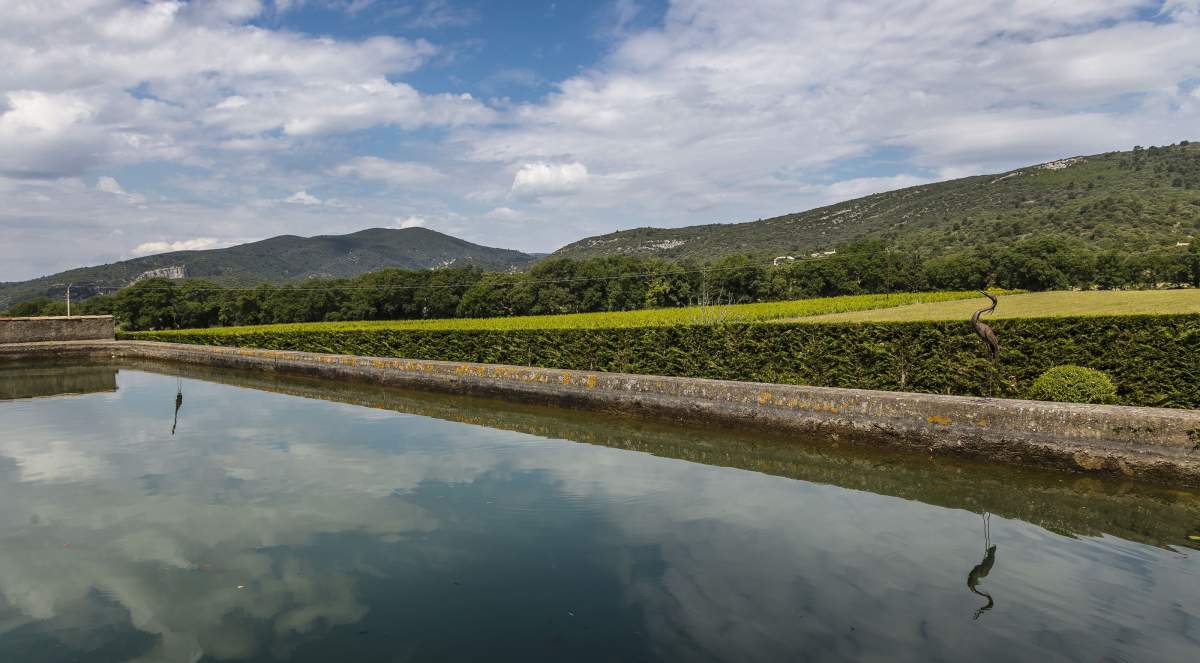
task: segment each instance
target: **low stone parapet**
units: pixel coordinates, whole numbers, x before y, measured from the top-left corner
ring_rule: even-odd
[[[0,344],[64,341],[111,340],[115,338],[115,328],[112,316],[64,316],[60,317],[0,317]]]

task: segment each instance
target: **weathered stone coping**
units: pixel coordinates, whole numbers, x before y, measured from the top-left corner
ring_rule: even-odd
[[[1200,411],[1118,406],[1094,406],[1028,401],[769,384],[466,363],[416,360],[134,341],[100,343],[0,345],[0,359],[81,355],[156,359],[219,367],[232,367],[468,393],[489,394],[522,400],[733,426],[822,433],[891,446],[922,449],[930,453],[975,456],[1006,462],[1123,475],[1160,482],[1200,485]]]

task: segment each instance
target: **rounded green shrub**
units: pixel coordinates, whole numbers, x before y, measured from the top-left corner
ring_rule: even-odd
[[[1097,370],[1074,365],[1063,365],[1054,367],[1046,371],[1035,380],[1030,390],[1029,397],[1034,400],[1094,404],[1110,404],[1116,402],[1116,386],[1106,374]]]

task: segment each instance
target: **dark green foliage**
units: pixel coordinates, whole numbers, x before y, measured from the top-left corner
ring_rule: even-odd
[[[428,270],[381,270],[350,279],[313,279],[302,284],[228,289],[210,281],[148,279],[115,295],[90,299],[89,306],[101,306],[107,298],[124,329],[133,330],[330,321],[427,319],[624,311],[698,304],[706,305],[806,299],[830,296],[991,288],[1038,290],[1095,285],[1104,288],[1152,287],[1162,283],[1181,284],[1200,279],[1200,243],[1167,251],[1153,260],[1111,252],[1097,253],[1075,239],[1037,238],[1012,242],[994,252],[942,256],[922,262],[917,256],[893,250],[878,241],[859,241],[840,246],[837,255],[773,264],[734,254],[703,265],[691,261],[673,262],[654,257],[615,256],[582,260],[547,259],[526,272],[487,273],[475,268]]]
[[[66,314],[66,304],[64,299],[40,298],[22,302],[10,306],[4,315],[14,317],[60,316]]]
[[[65,298],[61,299],[38,298],[14,304],[0,314],[6,316],[17,317],[66,316],[67,310]],[[73,297],[71,311],[72,315],[112,315],[112,298],[100,297],[77,302]]]
[[[917,322],[856,324],[743,324],[633,328],[512,331],[433,331],[387,330],[222,334],[157,334],[153,340],[365,355],[525,365],[560,368],[978,396],[988,392],[992,368],[967,322]],[[1034,380],[1050,367],[1069,363],[1104,371],[1119,385],[1118,402],[1130,405],[1200,408],[1200,315],[1003,319],[992,322],[1004,348],[999,358],[999,395],[1014,398],[1025,398]]]
[[[214,282],[202,280],[173,281],[159,278],[143,280],[112,295],[97,296],[84,302],[91,309],[108,308],[124,330],[203,328],[218,326],[353,320],[442,318],[455,316],[463,295],[485,274],[476,268],[435,270],[383,270],[347,280],[315,280],[292,286],[263,285],[255,288],[226,288]]]
[[[1073,365],[1063,365],[1049,369],[1034,381],[1029,392],[1029,398],[1036,400],[1075,403],[1098,404],[1108,404],[1115,403],[1117,399],[1117,389],[1110,378],[1102,372],[1094,369]]]

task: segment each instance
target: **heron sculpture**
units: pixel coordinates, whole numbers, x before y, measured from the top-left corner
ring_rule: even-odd
[[[980,319],[982,315],[996,311],[998,301],[996,297],[985,291],[979,291],[982,295],[986,297],[991,301],[991,305],[974,313],[971,320],[975,333],[988,345],[989,357],[994,363],[997,358],[999,350],[999,345],[997,336],[992,328]]]

